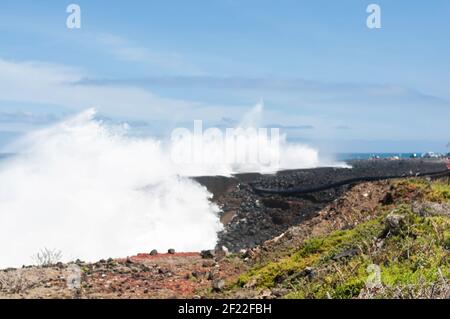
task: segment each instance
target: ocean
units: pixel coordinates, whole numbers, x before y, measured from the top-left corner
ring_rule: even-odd
[[[335,155],[335,159],[339,161],[356,160],[364,160],[369,159],[374,157],[378,157],[383,159],[386,158],[391,158],[396,156],[402,159],[406,159],[410,158],[415,154],[420,157],[422,155],[421,151],[416,153],[339,153]],[[0,153],[0,160],[4,160],[5,159],[13,156],[15,154],[5,153]]]
[[[374,157],[378,157],[382,159],[390,158],[394,157],[398,157],[401,159],[406,159],[410,158],[414,156],[414,154],[419,157],[423,154],[420,152],[416,152],[418,153],[340,153],[336,154],[336,158],[338,161],[355,160],[362,160],[369,159]]]

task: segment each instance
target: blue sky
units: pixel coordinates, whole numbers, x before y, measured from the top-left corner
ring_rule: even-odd
[[[210,125],[223,126],[238,121],[242,115],[262,98],[265,103],[264,125],[283,127],[289,137],[338,152],[443,151],[450,140],[450,40],[450,1],[438,0],[428,3],[421,1],[330,1],[201,0],[191,1],[108,1],[104,0],[42,1],[2,1],[0,7],[0,146],[24,133],[50,124],[69,114],[95,106],[103,117],[137,124],[147,133],[166,134],[173,127],[190,123],[195,119],[202,119]],[[66,26],[66,7],[71,3],[79,4],[82,11],[82,29],[69,31]],[[371,2],[381,6],[382,28],[374,31],[366,27],[366,8]]]

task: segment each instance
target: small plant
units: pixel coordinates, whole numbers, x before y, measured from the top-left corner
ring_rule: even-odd
[[[45,248],[43,249],[31,258],[35,261],[34,262],[39,266],[46,267],[53,265],[57,263],[61,260],[62,256],[62,252],[58,250],[52,250]]]
[[[19,270],[20,271],[10,272],[0,272],[0,291],[2,291],[8,293],[17,294],[22,292],[28,288],[29,284],[28,282],[23,275],[23,273]]]

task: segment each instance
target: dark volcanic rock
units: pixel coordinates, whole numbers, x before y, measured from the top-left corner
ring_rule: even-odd
[[[214,257],[214,251],[210,250],[202,250],[200,254],[203,259],[213,259]]]
[[[152,256],[156,256],[158,254],[157,249],[156,251],[155,249],[151,251],[150,254]]]
[[[291,226],[299,224],[317,215],[317,213],[327,205],[339,198],[350,188],[352,184],[308,194],[285,196],[255,193],[253,187],[278,190],[301,189],[309,189],[355,178],[365,177],[398,176],[411,177],[417,174],[441,171],[446,170],[446,165],[441,161],[416,159],[412,160],[364,160],[352,161],[348,163],[353,168],[322,168],[282,171],[272,175],[250,174],[239,174],[234,176],[232,182],[226,183],[228,191],[218,192],[215,201],[223,208],[223,215],[232,214],[232,218],[228,219],[223,231],[219,233],[218,247],[225,246],[232,252],[238,252],[243,249],[252,248],[283,233]],[[209,184],[213,183],[216,189],[221,188],[217,185],[221,180],[211,176]],[[389,204],[393,198],[388,193],[382,203]]]
[[[347,258],[352,257],[358,254],[359,252],[359,250],[357,249],[349,249],[340,253],[333,257],[333,259],[337,260]]]
[[[311,188],[326,185],[353,178],[362,177],[376,177],[397,175],[407,177],[414,176],[420,174],[446,170],[445,162],[441,161],[415,159],[413,160],[355,160],[348,163],[352,168],[322,168],[299,170],[283,171],[278,173],[274,176],[264,176],[254,182],[254,186],[270,189]]]

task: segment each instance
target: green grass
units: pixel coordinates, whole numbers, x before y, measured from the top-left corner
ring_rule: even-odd
[[[356,298],[365,287],[370,274],[367,270],[370,265],[376,265],[380,270],[382,286],[393,287],[403,285],[416,285],[436,282],[439,278],[439,269],[446,277],[450,276],[450,220],[442,216],[422,217],[414,214],[410,205],[400,205],[391,212],[382,212],[380,217],[359,225],[352,230],[337,231],[323,236],[306,240],[301,247],[290,255],[280,260],[255,267],[238,278],[236,285],[241,287],[250,284],[256,289],[279,287],[287,288],[291,292],[285,297],[290,298]],[[412,187],[422,187],[427,190],[427,199],[440,200],[447,199],[448,185],[430,185],[419,182]],[[403,216],[401,226],[395,233],[386,231],[385,219],[388,213]],[[340,259],[334,258],[339,254],[350,249],[357,249],[359,254]],[[307,276],[304,271],[308,267],[313,268],[314,276]]]
[[[442,181],[436,181],[432,182],[425,179],[409,179],[398,182],[395,186],[397,193],[401,196],[407,197],[407,193],[415,193],[418,197],[428,201],[442,203],[446,203],[450,204],[450,184]]]

